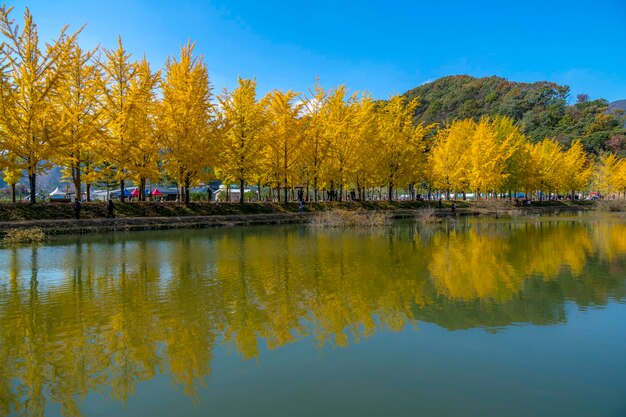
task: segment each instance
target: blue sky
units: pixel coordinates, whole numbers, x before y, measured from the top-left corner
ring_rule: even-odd
[[[20,19],[25,6],[31,9],[43,40],[51,39],[65,23],[74,28],[87,24],[80,38],[83,46],[115,47],[117,35],[121,35],[125,46],[138,59],[145,53],[154,68],[160,68],[168,55],[177,54],[179,47],[189,39],[196,41],[196,51],[205,57],[216,92],[234,87],[238,75],[257,78],[261,95],[274,88],[307,91],[318,75],[323,85],[328,87],[344,83],[352,90],[369,91],[375,98],[386,98],[442,76],[460,74],[479,76],[497,75],[518,81],[548,80],[571,86],[573,99],[579,93],[587,93],[593,98],[626,99],[626,0],[566,1],[555,0],[499,1],[319,1],[315,2],[243,1],[202,1],[120,0],[94,1],[34,0],[8,2],[15,7],[14,17]]]

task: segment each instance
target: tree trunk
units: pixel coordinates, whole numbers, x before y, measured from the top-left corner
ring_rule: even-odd
[[[145,193],[146,179],[145,177],[140,177],[140,181],[138,193],[138,197],[139,201],[145,201],[146,199]]]
[[[36,202],[36,173],[30,173],[28,174],[30,193],[30,204],[35,204]]]
[[[185,205],[189,205],[190,201],[190,180],[188,177],[185,181],[184,196],[184,201]]]
[[[80,201],[82,200],[81,185],[81,171],[78,166],[73,167],[74,175],[74,184],[75,188],[76,198]]]
[[[15,204],[16,202],[16,184],[11,184],[12,194],[12,203]]]
[[[393,182],[390,181],[388,184],[388,201],[392,201],[393,197]]]
[[[125,201],[125,183],[123,179],[121,179],[120,182],[120,188],[121,192],[120,199],[121,203],[124,203]]]
[[[288,201],[288,193],[289,191],[287,185],[287,178],[285,175],[284,182],[284,203],[287,203]]]
[[[90,196],[91,183],[86,183],[86,201],[89,202],[91,201]]]
[[[240,190],[239,203],[242,204],[244,203],[244,189],[245,181],[242,179],[240,179]]]

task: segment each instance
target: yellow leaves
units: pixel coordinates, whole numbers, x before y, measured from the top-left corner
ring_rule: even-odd
[[[21,179],[22,175],[22,170],[18,168],[16,169],[17,168],[10,169],[12,168],[8,168],[3,171],[3,179],[7,184],[11,185],[15,185]]]
[[[302,121],[304,125],[301,166],[302,178],[314,187],[314,200],[317,201],[317,194],[318,182],[322,181],[321,177],[323,168],[329,155],[330,141],[326,134],[325,127],[325,109],[330,95],[317,81],[309,97],[303,98]]]
[[[67,70],[67,60],[79,32],[69,35],[62,29],[59,37],[44,48],[40,48],[37,30],[28,8],[24,15],[24,24],[20,31],[10,15],[12,9],[2,5],[0,9],[0,30],[5,37],[0,46],[0,66],[4,69],[0,79],[0,148],[11,153],[27,170],[32,179],[47,166],[44,161],[49,160],[55,153],[59,137],[67,127],[64,118],[58,116],[58,103],[55,103],[56,91]],[[31,198],[35,196],[34,182],[31,182]]]
[[[209,157],[214,150],[212,146],[215,141],[216,132],[212,125],[214,117],[214,107],[211,102],[212,92],[208,74],[208,70],[202,58],[193,57],[194,44],[188,43],[180,50],[180,56],[178,60],[172,57],[168,58],[165,68],[165,79],[161,85],[163,97],[159,107],[159,120],[160,144],[164,154],[165,167],[170,175],[183,187],[188,188],[203,172],[213,160]]]
[[[350,178],[355,168],[357,152],[358,113],[360,109],[360,105],[355,94],[348,96],[346,87],[342,85],[331,92],[325,110],[325,135],[330,143],[328,163],[326,167],[326,181],[333,184],[333,188],[342,188]]]
[[[287,187],[296,186],[297,162],[301,157],[303,130],[303,122],[300,117],[304,104],[294,102],[297,93],[290,91],[284,93],[274,89],[264,98],[266,123],[263,133],[263,137],[265,144],[263,153],[265,169],[264,177],[272,187],[284,187],[285,197],[287,193]]]
[[[542,141],[533,145],[530,149],[531,165],[530,167],[529,178],[534,180],[533,186],[535,190],[548,191],[556,191],[562,189],[560,170],[563,163],[563,150],[561,145],[555,140],[546,138]]]
[[[440,130],[435,137],[435,145],[429,154],[429,163],[433,173],[435,186],[447,190],[454,190],[461,191],[469,188],[469,150],[476,126],[475,122],[470,119],[455,122]]]
[[[626,192],[626,160],[617,158],[613,153],[606,153],[601,155],[597,164],[596,177],[594,183],[598,191],[604,194],[611,194],[621,192]]]
[[[500,150],[493,130],[487,120],[483,119],[477,125],[472,138],[470,147],[468,151],[469,161],[469,184],[471,189],[486,191],[496,189],[499,184],[498,171],[503,167],[500,163]]]
[[[560,174],[562,178],[562,184],[561,191],[566,192],[570,192],[576,190],[583,190],[587,188],[590,182],[594,167],[579,140],[573,142],[569,149],[563,154],[562,166],[560,170]]]
[[[377,132],[374,140],[375,146],[373,150],[376,157],[371,159],[376,161],[377,176],[383,184],[389,187],[390,199],[392,189],[419,180],[424,163],[424,138],[427,132],[428,128],[422,125],[415,126],[412,121],[417,99],[406,103],[405,98],[401,96],[395,96],[379,106],[375,114]]]
[[[106,125],[106,139],[102,142],[101,153],[115,168],[117,177],[122,180],[128,176],[128,165],[130,157],[129,150],[135,146],[135,139],[131,133],[133,128],[132,119],[137,110],[136,104],[140,98],[133,86],[133,79],[137,70],[137,63],[130,61],[130,55],[124,48],[120,37],[118,37],[118,47],[114,50],[104,50],[106,61],[101,67],[103,74],[99,85],[103,96],[103,103],[102,108],[104,112],[103,118]]]
[[[432,167],[436,185],[446,190],[465,191],[469,189],[478,190],[482,192],[499,191],[504,187],[520,181],[520,177],[525,174],[522,170],[526,140],[523,135],[510,119],[503,117],[497,117],[493,119],[484,118],[477,123],[468,119],[454,122],[438,133],[435,140],[435,146],[431,151],[429,158]],[[516,176],[515,181],[511,180],[512,175]]]
[[[218,98],[224,118],[221,134],[221,143],[218,163],[216,167],[223,176],[229,179],[238,181],[241,187],[260,173],[259,155],[262,151],[263,145],[262,131],[266,122],[264,114],[264,104],[258,101],[256,95],[256,80],[238,78],[238,87],[232,92],[226,92]],[[240,201],[243,202],[244,195],[240,192]]]
[[[88,175],[94,173],[93,166],[97,158],[96,153],[101,133],[101,109],[98,103],[101,96],[99,88],[99,74],[97,65],[93,62],[94,51],[83,51],[78,45],[74,43],[68,56],[66,76],[62,79],[56,94],[60,110],[57,116],[65,121],[67,127],[61,135],[58,147],[53,156],[53,160],[58,164],[64,167],[64,172],[67,179],[75,184],[76,188],[80,189],[83,174]]]
[[[586,189],[593,171],[593,167],[579,141],[575,141],[566,152],[557,140],[549,139],[533,144],[529,143],[525,137],[511,119],[504,117],[498,117],[491,119],[485,118],[476,123],[471,120],[462,120],[454,122],[439,132],[435,138],[435,145],[428,156],[433,173],[435,186],[446,190],[465,191],[469,189],[485,192],[519,191],[541,191],[569,193]]]

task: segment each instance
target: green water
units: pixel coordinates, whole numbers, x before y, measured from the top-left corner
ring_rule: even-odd
[[[626,220],[622,217],[578,216],[511,221],[476,219],[423,227],[407,222],[376,230],[316,230],[301,226],[257,227],[59,238],[44,245],[0,248],[0,415],[51,416],[609,416],[626,416]]]

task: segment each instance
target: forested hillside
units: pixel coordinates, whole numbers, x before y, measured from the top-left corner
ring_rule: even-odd
[[[545,81],[530,83],[515,82],[496,76],[480,78],[462,75],[441,78],[408,91],[404,94],[408,99],[418,97],[420,103],[415,112],[415,122],[446,124],[457,119],[469,118],[478,119],[483,116],[503,115],[510,117],[520,124],[524,133],[534,142],[550,137],[556,139],[567,147],[574,139],[580,139],[586,150],[595,154],[610,150],[623,155],[626,151],[626,138],[624,126],[624,111],[617,106],[609,108],[609,103],[603,99],[590,100],[587,95],[579,95],[574,105],[568,105],[569,87]]]

